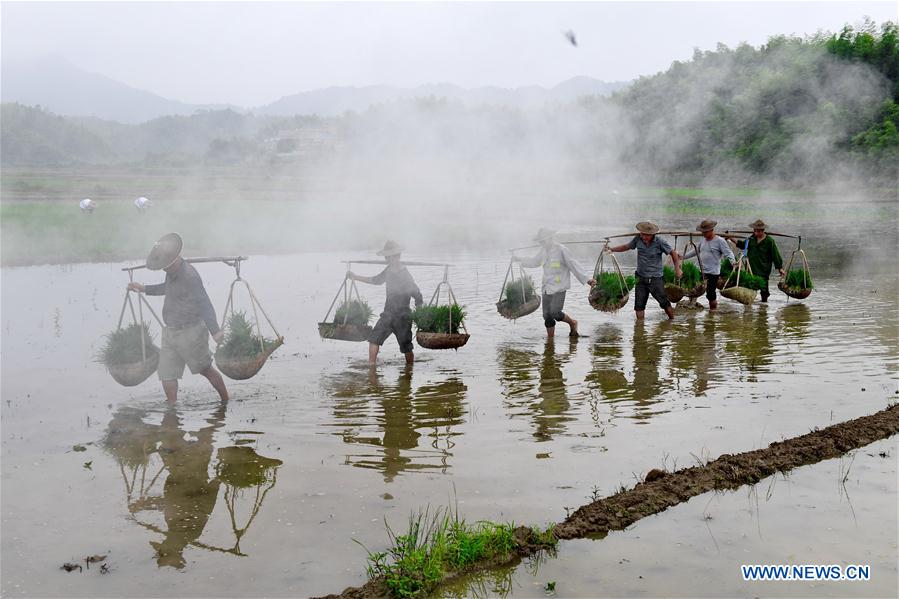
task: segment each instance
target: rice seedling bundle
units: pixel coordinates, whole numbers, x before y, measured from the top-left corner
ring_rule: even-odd
[[[142,362],[144,358],[144,351],[142,351],[142,338],[141,331],[143,327],[143,342],[147,359],[153,358],[160,351],[154,343],[147,323],[142,325],[135,323],[127,327],[121,328],[107,335],[105,344],[98,352],[97,359],[107,367],[128,365]]]
[[[416,326],[419,332],[432,333],[456,334],[459,333],[459,328],[465,317],[464,308],[456,304],[451,305],[426,305],[418,307],[412,314],[412,319]]]
[[[368,325],[373,315],[373,310],[365,300],[354,299],[340,304],[335,314],[334,323],[339,324],[357,325],[362,326]]]

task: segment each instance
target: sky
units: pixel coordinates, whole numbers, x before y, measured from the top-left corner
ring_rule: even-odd
[[[589,2],[408,3],[190,2],[1,2],[0,7],[0,47],[3,63],[20,65],[48,55],[58,55],[77,66],[172,99],[193,103],[231,103],[248,107],[263,105],[289,94],[327,87],[383,84],[408,87],[429,83],[453,83],[464,87],[541,85],[547,88],[577,75],[609,81],[629,80],[664,70],[675,60],[688,60],[695,49],[713,50],[719,42],[733,47],[743,41],[757,46],[776,34],[812,34],[820,30],[835,31],[868,15],[876,21],[897,20],[897,2]],[[562,31],[574,30],[579,46],[568,44]]]

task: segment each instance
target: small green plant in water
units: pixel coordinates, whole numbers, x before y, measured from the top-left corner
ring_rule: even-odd
[[[368,325],[373,315],[373,309],[363,300],[350,300],[347,302],[342,302],[339,306],[335,314],[334,323],[339,324],[359,325],[362,326]]]
[[[143,362],[143,354],[141,346],[141,325],[134,323],[127,327],[121,328],[107,335],[105,345],[98,351],[97,360],[107,366],[118,366]],[[145,323],[143,327],[143,343],[145,347],[146,357],[149,358],[159,352],[149,332],[149,326]]]
[[[216,358],[247,358],[256,356],[262,352],[261,344],[267,350],[276,342],[263,336],[260,344],[260,337],[255,334],[254,324],[247,320],[245,312],[241,311],[236,311],[231,314],[226,324],[226,332],[224,341],[218,348],[216,352]]]
[[[482,521],[470,524],[458,515],[458,511],[439,509],[432,513],[427,509],[411,515],[406,533],[398,535],[387,525],[390,548],[382,552],[368,552],[367,572],[370,579],[382,578],[391,596],[399,598],[424,596],[431,592],[449,573],[462,571],[480,562],[508,555],[518,546],[514,534],[514,525]],[[551,546],[557,543],[553,534],[534,529],[535,535],[552,539]]]
[[[424,305],[416,309],[412,314],[412,319],[418,330],[422,332],[439,333],[458,333],[461,324],[465,317],[464,308],[455,303],[451,306],[447,305],[432,306],[430,305]]]
[[[511,282],[505,287],[504,294],[504,299],[509,309],[515,309],[524,304],[534,299],[536,296],[533,279],[529,276],[525,275],[520,278]],[[524,291],[522,294],[522,287]]]
[[[805,289],[813,289],[813,283],[809,272],[803,268],[791,269],[787,274],[784,281],[785,286],[790,289],[798,291]]]

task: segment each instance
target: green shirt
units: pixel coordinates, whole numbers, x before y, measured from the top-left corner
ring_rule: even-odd
[[[749,243],[747,252],[750,266],[754,275],[768,279],[773,266],[778,269],[783,268],[783,261],[778,248],[773,238],[767,235],[764,239],[759,242],[754,235],[745,240],[739,240],[735,243],[740,249],[744,248],[747,241]]]

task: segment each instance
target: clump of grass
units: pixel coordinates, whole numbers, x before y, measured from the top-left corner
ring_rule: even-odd
[[[142,362],[143,358],[141,343],[141,324],[134,323],[127,327],[121,328],[107,335],[105,345],[98,351],[97,360],[107,366],[118,366]],[[148,359],[160,351],[153,342],[153,338],[150,333],[148,324],[143,323],[143,341]]]
[[[344,324],[344,319],[346,324],[363,326],[368,325],[373,315],[373,311],[369,304],[363,300],[352,299],[347,302],[343,302],[339,305],[335,315],[334,323],[339,324]]]
[[[519,279],[509,282],[504,291],[504,299],[508,307],[513,310],[535,298],[536,294],[533,280],[529,275],[524,275]],[[522,294],[522,286],[525,290]]]
[[[756,291],[763,289],[766,285],[767,281],[762,277],[751,274],[744,270],[740,274],[739,286]],[[730,275],[733,271],[733,267],[729,261],[725,258],[721,263],[720,279],[727,281],[725,287],[731,287],[736,285],[736,274]]]
[[[703,277],[701,270],[694,262],[684,262],[681,264],[682,276],[678,283],[674,268],[670,266],[663,266],[663,273],[665,284],[676,284],[685,289],[692,289],[702,283]]]
[[[809,272],[803,268],[791,269],[787,274],[784,281],[784,285],[789,289],[798,291],[805,289],[813,289],[813,283]]]
[[[621,279],[617,273],[609,272],[602,272],[595,278],[596,284],[591,295],[598,303],[611,305],[619,303],[624,296],[634,287],[636,280],[634,276],[630,275],[624,277],[624,283],[623,288]]]
[[[382,578],[392,597],[417,597],[427,595],[450,573],[462,571],[482,561],[508,555],[513,552],[517,545],[514,525],[481,521],[469,525],[456,511],[439,509],[432,513],[427,509],[410,515],[407,533],[398,535],[387,525],[390,546],[385,552],[368,552],[367,572],[370,579]],[[557,542],[551,530],[541,531],[534,529],[534,535],[547,540],[547,545],[554,546]]]
[[[255,332],[253,323],[249,322],[244,311],[236,311],[231,314],[226,324],[226,331],[224,342],[217,348],[216,357],[229,359],[254,357],[261,353],[260,338]],[[275,344],[274,340],[262,337],[262,343],[267,350]]]
[[[456,304],[451,305],[439,305],[437,306],[425,305],[418,307],[412,314],[412,319],[418,330],[422,332],[439,333],[451,333],[455,334],[459,332],[459,328],[465,317],[465,313],[463,307]]]

